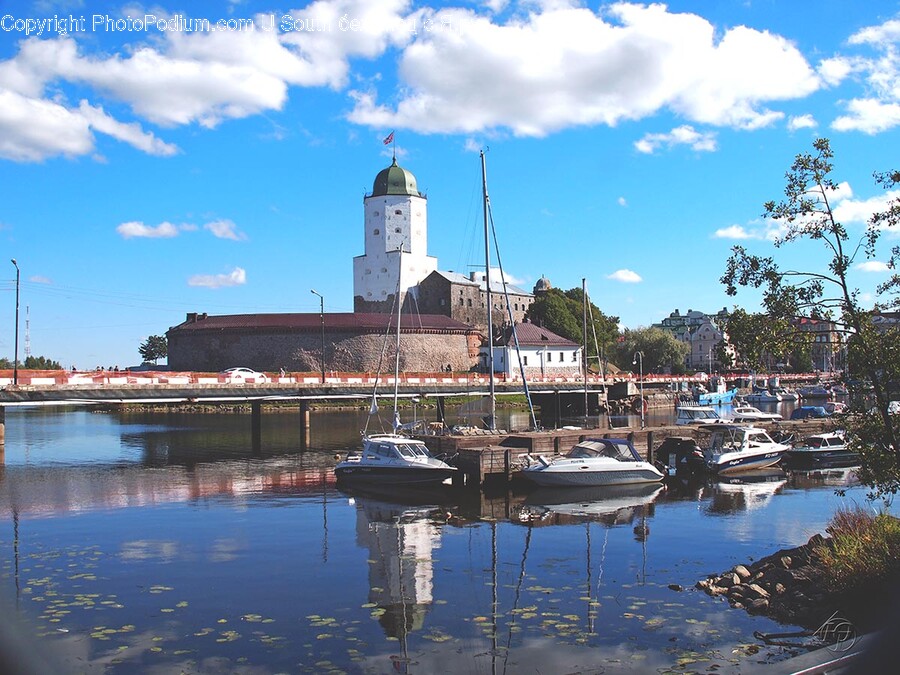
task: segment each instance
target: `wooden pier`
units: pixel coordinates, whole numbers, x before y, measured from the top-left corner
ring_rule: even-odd
[[[669,425],[642,429],[638,427],[582,429],[566,429],[532,432],[476,432],[464,435],[421,436],[433,453],[454,457],[453,462],[460,470],[459,481],[468,486],[476,487],[495,482],[512,480],[525,465],[524,454],[543,454],[549,456],[566,453],[576,444],[588,438],[626,438],[647,461],[655,461],[655,450],[668,437],[673,436],[698,438],[699,428],[691,425]],[[835,422],[827,418],[796,421],[780,421],[754,424],[771,432],[775,430],[802,436],[833,429]]]

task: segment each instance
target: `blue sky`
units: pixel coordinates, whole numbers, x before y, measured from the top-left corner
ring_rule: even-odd
[[[835,154],[838,214],[852,233],[861,232],[869,214],[892,196],[873,184],[872,172],[900,168],[900,1],[768,0],[671,2],[667,5],[578,3],[563,0],[426,2],[341,0],[278,6],[263,2],[122,3],[0,2],[0,240],[6,272],[0,273],[0,355],[13,357],[14,257],[22,270],[19,357],[24,355],[26,307],[31,351],[79,368],[137,364],[139,343],[183,321],[185,313],[318,312],[320,291],[328,312],[352,311],[352,258],[363,253],[363,197],[391,156],[381,139],[394,130],[399,163],[413,172],[428,197],[429,249],[441,269],[467,273],[482,264],[479,149],[487,147],[488,181],[505,272],[527,289],[543,274],[564,290],[586,283],[594,303],[629,327],[647,326],[679,309],[759,308],[751,292],[728,299],[718,281],[731,246],[738,242],[756,253],[772,254],[777,227],[762,218],[763,202],[782,196],[785,170],[819,136],[830,138]],[[864,295],[886,278],[886,250],[853,273]],[[776,253],[789,264],[811,268],[825,259],[817,245],[793,245]],[[895,245],[898,233],[887,232],[884,246]]]

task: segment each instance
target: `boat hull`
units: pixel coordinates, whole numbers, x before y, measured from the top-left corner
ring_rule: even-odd
[[[862,462],[858,453],[844,449],[832,449],[834,450],[810,451],[788,451],[785,456],[785,462],[792,468],[800,469],[821,468],[836,468],[856,466]]]
[[[737,388],[724,392],[712,392],[698,395],[696,399],[700,405],[723,405],[732,403],[738,392]]]
[[[334,472],[338,482],[372,484],[411,485],[433,484],[440,483],[454,475],[458,470],[454,467],[382,467],[361,465],[357,463],[347,463],[347,465],[336,465]]]
[[[522,473],[524,477],[542,487],[598,487],[616,485],[629,485],[653,483],[660,482],[663,478],[662,474],[653,467],[649,466],[617,470],[550,471],[545,468],[524,469]]]
[[[776,465],[784,457],[784,451],[769,451],[764,453],[751,454],[747,453],[729,453],[718,459],[711,460],[709,467],[715,474],[726,475],[756,469],[762,469]]]

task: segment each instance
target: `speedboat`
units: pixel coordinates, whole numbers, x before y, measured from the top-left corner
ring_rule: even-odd
[[[651,483],[663,480],[664,476],[653,464],[643,460],[630,442],[625,439],[594,438],[584,440],[575,445],[566,455],[552,458],[541,455],[524,455],[527,464],[521,473],[525,478],[541,486],[595,486]]]
[[[795,391],[780,386],[772,388],[772,393],[780,396],[781,400],[786,402],[793,401],[798,401],[800,397]]]
[[[346,459],[335,466],[334,472],[338,482],[351,482],[399,485],[410,485],[442,482],[456,473],[457,469],[432,455],[424,442],[397,434],[377,434],[364,437],[362,452],[351,452]]]
[[[777,403],[782,401],[782,398],[780,394],[771,392],[767,389],[758,388],[754,390],[745,397],[748,403]]]
[[[860,455],[856,452],[847,447],[843,432],[838,431],[810,435],[787,451],[785,458],[792,468],[841,467],[855,466],[860,463]]]
[[[701,429],[711,434],[707,446],[704,450],[704,457],[709,470],[718,474],[726,474],[753,469],[760,469],[775,465],[780,461],[790,446],[774,441],[765,430],[748,425],[706,425]]]
[[[676,413],[675,425],[702,424],[707,424],[716,422],[721,419],[715,408],[711,406],[692,405],[678,407]]]
[[[738,406],[733,409],[731,421],[737,423],[746,423],[774,421],[783,419],[781,414],[776,413],[764,412],[753,406]]]

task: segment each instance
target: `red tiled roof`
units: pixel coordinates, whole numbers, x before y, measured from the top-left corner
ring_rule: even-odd
[[[321,330],[322,315],[318,313],[272,313],[274,314],[198,315],[194,321],[192,315],[184,322],[169,329],[175,331],[240,330],[288,330],[304,332]],[[390,326],[396,325],[396,317],[387,314],[373,313],[325,313],[324,318],[326,330],[333,332],[384,332]],[[401,315],[400,322],[401,332],[436,331],[458,333],[478,332],[467,324],[443,315]]]

